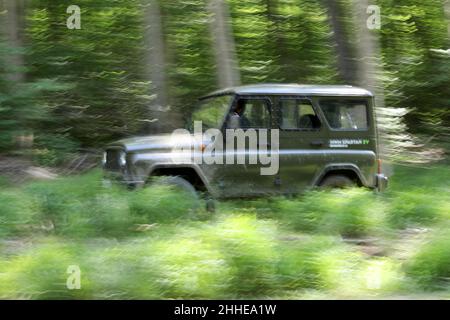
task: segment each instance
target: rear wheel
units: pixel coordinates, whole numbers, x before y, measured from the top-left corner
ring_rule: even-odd
[[[320,185],[321,188],[345,188],[356,187],[356,183],[351,179],[348,177],[344,175],[330,175],[323,180]]]

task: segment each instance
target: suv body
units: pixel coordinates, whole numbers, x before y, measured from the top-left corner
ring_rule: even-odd
[[[233,114],[240,112],[240,128],[245,131],[251,129],[260,134],[265,130],[270,136],[274,130],[278,130],[279,168],[275,175],[264,175],[260,173],[261,164],[209,164],[174,160],[174,144],[180,144],[178,136],[173,134],[146,136],[121,140],[107,146],[104,154],[103,165],[107,177],[117,179],[130,186],[143,186],[152,176],[178,176],[189,182],[197,190],[208,193],[215,198],[241,197],[274,194],[296,194],[308,188],[321,185],[338,186],[343,182],[350,181],[360,186],[382,190],[387,186],[387,178],[382,174],[378,151],[378,144],[373,95],[367,90],[349,86],[320,86],[266,84],[230,88],[218,91],[200,99],[200,104],[193,114],[193,120],[200,120],[206,124],[206,128],[213,128],[225,132],[231,125]],[[204,141],[197,141],[194,150],[201,153],[205,148]],[[245,145],[246,156],[255,151],[249,145]],[[237,150],[226,149],[224,153],[234,152]],[[270,143],[266,143],[266,148],[271,148]]]

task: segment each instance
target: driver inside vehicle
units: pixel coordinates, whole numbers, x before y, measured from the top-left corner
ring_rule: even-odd
[[[226,126],[230,129],[234,129],[243,128],[243,129],[252,127],[251,126],[250,122],[248,119],[245,114],[247,100],[245,99],[239,99],[236,104],[235,108],[234,109],[230,114],[228,121],[228,126]]]

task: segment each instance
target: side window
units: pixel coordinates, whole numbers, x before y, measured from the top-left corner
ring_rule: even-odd
[[[281,117],[281,129],[290,130],[316,130],[320,128],[321,124],[319,119],[313,108],[311,102],[307,100],[297,99],[283,99],[280,101]]]
[[[367,105],[367,101],[354,100],[322,99],[319,103],[322,110],[328,122],[333,129],[346,130],[363,130],[368,128]]]
[[[228,128],[234,128],[232,129],[240,128],[244,129],[255,128],[270,128],[271,126],[270,104],[268,100],[262,99],[251,98],[249,99],[239,99],[236,104],[232,112],[229,117],[228,124]]]

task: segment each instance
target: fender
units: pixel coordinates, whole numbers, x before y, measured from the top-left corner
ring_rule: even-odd
[[[331,164],[327,165],[314,177],[312,185],[314,186],[318,186],[321,181],[329,172],[341,170],[345,170],[354,172],[363,186],[368,186],[368,184],[365,178],[361,173],[361,171],[357,165],[350,163],[338,163],[334,164]]]
[[[193,169],[198,176],[201,180],[203,184],[206,188],[209,193],[214,195],[217,193],[211,189],[210,184],[208,180],[201,170],[197,164],[175,164],[159,163],[155,163],[151,165],[147,176],[151,177],[154,171],[158,169],[169,169],[173,168],[180,169],[186,168],[184,169]]]

